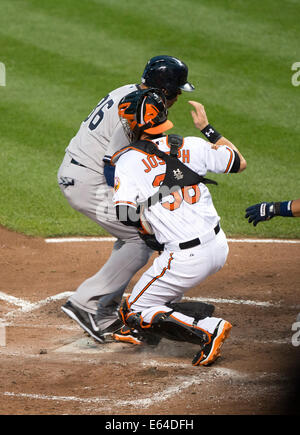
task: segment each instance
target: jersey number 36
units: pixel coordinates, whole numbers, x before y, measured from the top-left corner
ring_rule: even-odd
[[[93,131],[94,130],[96,129],[101,122],[104,116],[104,108],[109,109],[114,103],[113,99],[108,100],[109,96],[108,94],[107,96],[102,99],[96,107],[85,120],[84,122],[85,122],[91,118],[90,122],[89,123],[89,129]]]

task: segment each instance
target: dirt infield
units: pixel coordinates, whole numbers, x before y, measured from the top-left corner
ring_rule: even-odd
[[[300,280],[300,244],[277,243],[229,243],[230,251],[226,266],[217,274],[198,287],[191,289],[186,296],[193,298],[200,297],[214,302],[216,308],[215,315],[225,318],[233,324],[231,335],[223,347],[221,356],[212,367],[192,367],[191,360],[197,349],[194,345],[180,344],[164,340],[155,349],[128,344],[110,343],[102,345],[89,340],[75,324],[61,312],[60,307],[82,281],[96,272],[107,259],[113,242],[47,243],[43,239],[26,237],[0,228],[0,317],[5,325],[0,328],[0,338],[3,344],[0,348],[0,414],[32,414],[165,415],[237,414],[295,414],[296,401],[290,402],[297,377],[297,364],[300,359],[300,340],[295,323],[300,310],[299,284]],[[139,271],[130,284],[129,292],[143,271]]]

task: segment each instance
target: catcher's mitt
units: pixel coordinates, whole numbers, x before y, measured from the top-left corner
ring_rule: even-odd
[[[159,243],[153,234],[142,234],[139,230],[139,235],[141,238],[146,244],[149,247],[153,250],[158,251],[160,252],[164,250],[164,244]]]
[[[139,230],[139,235],[141,238],[146,244],[149,247],[153,250],[158,251],[160,252],[164,250],[164,244],[159,243],[156,238],[150,223],[147,220],[144,215],[144,207],[145,206],[141,205],[140,210],[140,223],[141,227]]]

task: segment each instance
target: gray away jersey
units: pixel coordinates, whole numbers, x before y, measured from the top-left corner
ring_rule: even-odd
[[[66,150],[74,159],[83,165],[98,172],[103,176],[103,169],[104,165],[102,160],[105,155],[112,155],[121,148],[129,144],[129,140],[124,131],[118,115],[118,105],[120,100],[126,95],[138,89],[136,84],[126,85],[114,90],[101,100],[95,108],[86,119],[82,122],[78,132],[71,140]]]

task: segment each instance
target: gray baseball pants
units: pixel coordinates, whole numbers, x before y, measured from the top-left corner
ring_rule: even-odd
[[[93,276],[83,282],[69,299],[72,303],[80,308],[93,314],[97,314],[99,328],[104,329],[116,320],[117,316],[116,311],[126,288],[135,273],[145,265],[153,252],[140,238],[136,229],[124,225],[117,220],[115,211],[112,202],[113,189],[106,184],[105,177],[97,172],[85,167],[71,163],[72,158],[67,152],[58,172],[58,181],[60,189],[72,208],[82,213],[94,221],[113,236],[117,238],[110,257],[101,269]]]

